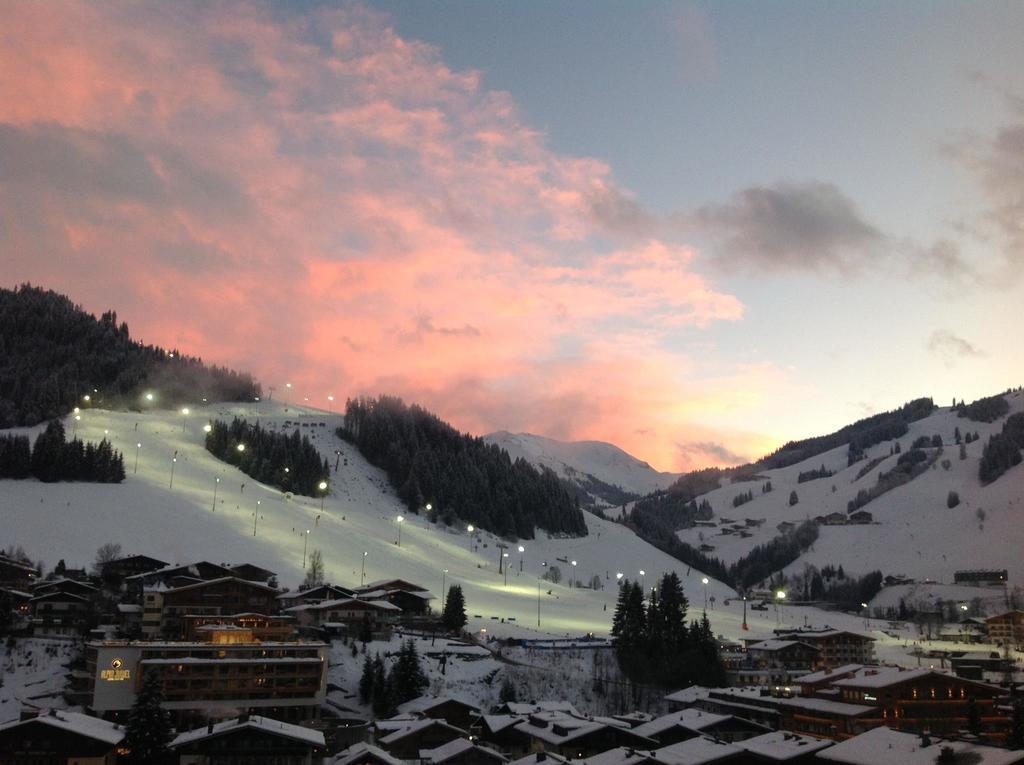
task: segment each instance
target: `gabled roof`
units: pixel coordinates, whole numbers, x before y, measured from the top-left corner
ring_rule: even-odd
[[[415,591],[426,592],[427,588],[421,586],[403,579],[387,579],[372,582],[362,586],[355,591],[360,592],[366,592],[381,589],[403,589],[415,592]]]
[[[194,742],[229,734],[243,730],[258,730],[265,733],[297,741],[313,746],[325,747],[325,740],[322,732],[261,716],[252,716],[227,720],[213,725],[212,729],[206,726],[179,734],[168,746],[173,749]]]
[[[646,723],[636,726],[633,731],[643,736],[654,737],[676,727],[682,727],[695,732],[699,732],[717,724],[731,719],[732,715],[722,715],[696,709],[688,708],[681,711],[664,715]]]
[[[483,715],[480,719],[489,732],[496,733],[525,721],[525,717],[517,715]]]
[[[799,640],[775,639],[768,639],[747,646],[747,650],[774,651],[778,651],[797,646],[802,646],[810,651],[821,652],[817,647]]]
[[[89,738],[100,741],[111,746],[117,745],[124,738],[125,732],[121,726],[98,718],[78,713],[52,709],[41,711],[39,715],[25,720],[14,720],[0,725],[0,732],[31,724],[41,724]]]
[[[89,599],[72,593],[68,593],[57,591],[52,592],[48,592],[42,595],[32,597],[30,600],[31,603],[48,600],[74,600],[83,603],[89,603]]]
[[[833,669],[825,669],[799,676],[793,680],[793,684],[815,684],[828,681],[832,679],[841,679],[841,675],[857,672],[865,668],[865,665],[859,664],[849,664],[837,667]]]
[[[379,600],[363,600],[356,598],[344,598],[297,606],[286,609],[286,611],[299,610],[315,611],[320,610],[328,610],[332,608],[342,608],[357,609],[361,607],[368,607],[359,610],[401,611],[401,608],[387,601]]]
[[[556,753],[552,752],[535,752],[513,761],[509,765],[547,765],[552,762],[555,765],[564,765],[569,759]]]
[[[31,584],[31,589],[35,592],[47,589],[64,587],[75,588],[82,588],[93,591],[98,591],[98,588],[86,582],[82,581],[63,577],[47,580],[38,580]]]
[[[664,697],[666,701],[687,704],[692,704],[708,697],[710,689],[700,686],[694,685],[669,694]]]
[[[581,760],[585,765],[633,765],[649,761],[654,757],[654,750],[639,750],[629,747],[617,747]]]
[[[872,689],[883,688],[913,680],[918,680],[931,675],[997,691],[1002,690],[997,686],[960,678],[949,672],[926,668],[906,670],[886,667],[887,668],[874,669],[859,673],[853,677],[836,681],[832,685],[842,688],[861,688]]]
[[[815,738],[782,731],[774,731],[753,738],[734,742],[735,746],[758,756],[778,762],[782,762],[827,748],[833,744],[831,740]]]
[[[126,581],[154,577],[167,576],[180,571],[182,574],[194,576],[201,578],[198,567],[203,566],[218,571],[223,576],[233,576],[232,570],[224,566],[207,561],[197,561],[190,564],[176,564],[126,577]]]
[[[465,731],[442,720],[430,719],[424,720],[414,720],[408,721],[387,735],[379,739],[379,742],[386,745],[394,744],[408,737],[419,733],[431,727],[439,727],[454,733],[460,736],[465,734]]]
[[[418,754],[421,761],[438,765],[470,751],[474,751],[478,755],[484,755],[500,762],[507,762],[507,758],[492,749],[478,745],[464,738],[458,738],[440,746],[430,749],[421,749]]]
[[[930,746],[922,746],[921,735],[896,731],[885,727],[878,727],[834,745],[817,756],[832,762],[838,762],[850,765],[935,765],[943,748],[949,747],[958,755],[969,755],[963,760],[972,762],[976,765],[1010,765],[1024,760],[1024,751],[1013,751],[959,741],[947,741],[932,739]]]
[[[137,560],[144,559],[154,564],[154,570],[167,567],[171,564],[149,556],[140,554],[135,554],[110,560],[104,563],[103,567],[111,566]]]
[[[219,584],[230,581],[235,581],[256,589],[261,589],[268,592],[277,593],[278,590],[265,584],[244,579],[232,575],[206,580],[168,589],[166,593],[175,593]]]
[[[386,765],[405,765],[404,761],[398,759],[389,754],[385,750],[370,744],[359,742],[338,753],[329,765],[360,765],[371,762]]]
[[[542,712],[549,712],[556,711],[575,715],[579,715],[579,713],[571,702],[567,701],[541,701],[533,703],[513,702],[508,702],[501,706],[509,711],[508,712],[514,715],[527,715]]]
[[[654,760],[665,765],[702,765],[741,754],[743,750],[732,744],[702,736],[657,749],[654,754]]]
[[[460,705],[474,712],[481,712],[480,708],[474,705],[452,697],[438,697],[430,695],[424,695],[397,706],[397,711],[402,714],[410,714],[423,713],[440,706],[447,704],[455,704]]]

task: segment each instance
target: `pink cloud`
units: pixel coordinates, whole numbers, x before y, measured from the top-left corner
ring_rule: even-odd
[[[716,433],[700,423],[707,411],[745,409],[756,386],[774,384],[774,370],[699,376],[691,358],[669,348],[672,334],[741,319],[744,305],[698,272],[699,254],[678,243],[654,239],[628,249],[609,249],[593,222],[589,203],[595,190],[615,188],[610,169],[603,161],[557,154],[521,119],[509,94],[483,90],[477,72],[452,72],[432,46],[400,38],[380,15],[356,6],[280,19],[258,4],[118,6],[72,2],[10,5],[0,39],[0,133],[0,167],[0,254],[9,283],[28,280],[65,291],[92,311],[115,307],[138,336],[253,371],[266,382],[290,381],[323,405],[326,398],[388,391],[419,401],[475,433],[501,428],[614,441],[665,469],[692,466],[675,445],[683,440],[715,444]],[[728,449],[749,454],[765,439],[735,431]],[[700,429],[700,439],[680,435]]]

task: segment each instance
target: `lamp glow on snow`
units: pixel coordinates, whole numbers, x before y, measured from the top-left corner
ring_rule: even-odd
[[[324,502],[328,485],[327,481],[322,481],[318,484],[318,488],[321,493],[321,514],[324,509]]]

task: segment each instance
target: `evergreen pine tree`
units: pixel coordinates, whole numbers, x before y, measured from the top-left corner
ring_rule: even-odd
[[[367,704],[373,699],[374,685],[374,665],[373,661],[367,653],[364,657],[363,668],[359,683],[359,694],[360,700],[363,704]]]
[[[461,586],[456,584],[450,586],[443,611],[442,616],[442,622],[446,630],[450,632],[460,632],[468,621],[465,608],[465,601]]]
[[[510,676],[506,673],[499,691],[499,703],[503,704],[511,702],[513,703],[517,701],[517,694],[515,686]]]
[[[385,670],[383,661],[378,653],[374,660],[373,669],[373,686],[372,709],[375,716],[381,718],[389,716],[392,712],[394,706],[391,699],[391,685]]]
[[[129,750],[126,761],[130,765],[156,765],[167,761],[169,757],[168,743],[173,739],[169,713],[161,707],[163,698],[161,679],[154,671],[144,677],[142,686],[128,715],[123,746]]]

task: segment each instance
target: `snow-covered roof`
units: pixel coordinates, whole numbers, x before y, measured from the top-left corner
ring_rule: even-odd
[[[437,726],[462,735],[464,731],[442,720],[427,719],[425,720],[415,720],[405,722],[402,726],[385,736],[379,739],[380,743],[389,745],[397,742],[409,736],[420,732],[433,726]]]
[[[438,765],[466,752],[473,751],[478,755],[482,754],[489,755],[494,759],[503,762],[507,762],[507,758],[490,748],[479,746],[464,738],[459,738],[432,749],[421,749],[418,754],[421,761]]]
[[[832,741],[810,737],[782,731],[774,731],[762,735],[733,743],[738,747],[761,757],[777,761],[784,761],[824,749],[832,745]]]
[[[379,589],[404,589],[396,586],[388,588],[387,585],[405,585],[416,591],[427,591],[427,588],[421,586],[407,580],[401,579],[386,579],[368,583],[360,587],[356,592],[366,592]]]
[[[41,723],[65,731],[104,742],[112,746],[118,745],[124,737],[125,731],[121,726],[98,718],[78,713],[52,709],[41,711],[39,715],[25,720],[14,720],[0,725],[0,731],[8,730],[24,725],[35,723]]]
[[[562,765],[569,760],[565,757],[553,752],[535,752],[513,761],[509,765],[540,765],[543,763],[555,763],[555,765]]]
[[[330,761],[330,765],[358,765],[371,760],[388,765],[405,765],[403,761],[396,758],[389,754],[384,750],[376,746],[362,742],[358,742],[340,752]]]
[[[832,746],[817,756],[833,762],[846,763],[850,765],[935,765],[944,746],[949,747],[958,755],[970,754],[971,765],[1010,765],[1024,760],[1024,751],[1011,751],[959,741],[945,741],[933,738],[930,746],[922,746],[921,735],[896,731],[885,727],[879,727]]]
[[[422,713],[447,703],[453,703],[462,705],[467,707],[474,711],[481,711],[478,706],[460,700],[453,697],[440,697],[429,695],[424,695],[397,706],[397,711],[403,714],[414,713]]]
[[[524,716],[514,715],[483,715],[481,719],[490,732],[496,733],[509,727],[525,721]]]
[[[679,726],[698,732],[718,723],[728,720],[732,716],[716,714],[696,709],[688,708],[678,712],[667,714],[633,728],[634,732],[646,736],[656,736],[672,728]]]
[[[312,604],[307,604],[287,609],[287,611],[298,610],[328,610],[332,608],[353,608],[359,606],[369,606],[375,609],[380,610],[401,611],[401,608],[385,600],[366,600],[354,598],[345,598],[341,599],[330,600]]]
[[[829,714],[834,714],[845,717],[858,716],[874,712],[876,708],[872,706],[863,704],[852,704],[813,697],[798,697],[787,699],[778,699],[776,703],[780,706]]]
[[[299,741],[314,746],[325,747],[325,739],[322,732],[266,717],[253,715],[246,718],[236,718],[217,723],[210,727],[206,726],[179,734],[169,745],[173,749],[194,742],[246,729],[255,730]]]
[[[737,755],[743,751],[736,746],[714,739],[701,736],[655,750],[654,760],[665,765],[701,765]]]
[[[802,641],[797,640],[777,639],[768,639],[748,646],[748,651],[756,650],[761,651],[780,651],[795,646],[803,646],[811,650],[818,651],[816,647]]]
[[[863,669],[865,665],[859,664],[846,664],[833,669],[824,669],[797,677],[793,682],[796,684],[814,684],[827,681],[833,678],[838,678],[842,675],[859,671]]]
[[[201,581],[177,587],[170,588],[167,592],[180,592],[196,588],[204,587],[231,581],[237,581],[252,587],[276,593],[278,590],[263,583],[251,581],[237,576],[225,576],[217,578]]]
[[[31,585],[32,589],[37,591],[43,589],[69,584],[95,591],[99,589],[98,588],[86,582],[74,579],[63,577],[59,578],[37,581]]]
[[[89,602],[86,597],[71,593],[67,593],[58,591],[48,592],[44,594],[32,597],[31,602],[47,600],[51,600],[68,599],[78,601],[85,603]]]
[[[518,715],[527,715],[542,712],[549,712],[553,711],[564,712],[569,714],[578,715],[579,713],[571,702],[567,701],[541,701],[533,703],[513,702],[507,702],[505,706],[511,714]]]
[[[588,765],[631,765],[652,759],[654,750],[637,750],[631,747],[617,747],[580,760]]]
[[[685,704],[693,704],[700,700],[707,698],[710,690],[705,687],[695,685],[669,694],[664,697],[666,701]]]

